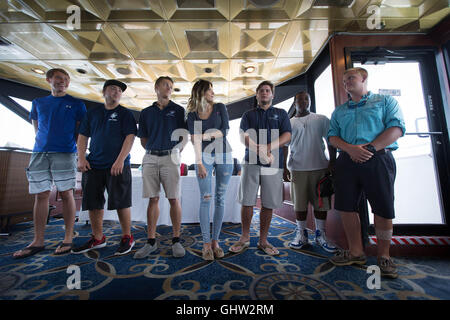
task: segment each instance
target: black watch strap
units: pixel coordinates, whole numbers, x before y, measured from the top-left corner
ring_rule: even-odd
[[[365,146],[365,149],[369,151],[370,151],[370,152],[375,154],[376,152],[376,150],[374,146],[370,144],[369,144]]]

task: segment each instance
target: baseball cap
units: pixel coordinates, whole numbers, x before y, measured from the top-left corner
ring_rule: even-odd
[[[115,85],[121,88],[122,92],[124,92],[126,90],[127,86],[126,84],[117,80],[112,79],[105,81],[103,88],[104,91],[106,87],[110,85]]]

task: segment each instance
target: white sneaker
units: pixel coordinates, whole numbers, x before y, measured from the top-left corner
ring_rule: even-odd
[[[337,251],[337,247],[335,246],[327,240],[325,233],[323,233],[319,230],[316,230],[315,233],[315,242],[320,246],[326,251],[332,253],[333,253]]]
[[[303,233],[297,226],[296,230],[296,234],[295,237],[293,241],[289,243],[289,247],[295,249],[300,249],[308,245],[309,245],[308,235],[308,231],[305,229],[303,229]]]

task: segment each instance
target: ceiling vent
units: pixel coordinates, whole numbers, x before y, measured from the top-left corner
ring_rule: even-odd
[[[117,70],[116,71],[119,73],[123,75],[130,75],[132,73],[130,69],[126,67],[119,67],[115,69]]]
[[[177,4],[178,8],[183,9],[196,9],[194,8],[200,9],[211,8],[215,8],[215,0],[177,0]]]
[[[279,2],[279,0],[250,0],[248,1],[256,7],[264,8],[268,8],[273,6]]]
[[[354,1],[355,0],[315,0],[313,6],[318,7],[337,7],[346,8],[351,7]]]

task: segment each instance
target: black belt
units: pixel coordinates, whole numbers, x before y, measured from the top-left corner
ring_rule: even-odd
[[[375,154],[385,154],[392,151],[390,150],[392,149],[388,149],[384,148],[386,149],[381,149],[375,152]]]
[[[162,156],[166,156],[172,153],[172,150],[146,150],[146,153],[151,155]]]
[[[380,154],[380,155],[388,153],[392,151],[393,150],[389,149],[385,148],[386,149],[381,149],[375,152],[375,154]],[[338,151],[341,153],[346,153],[345,151],[341,150]]]

